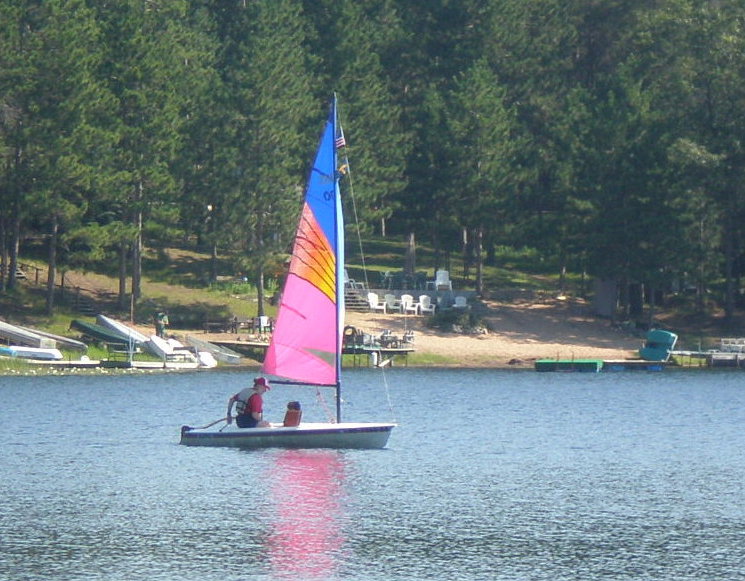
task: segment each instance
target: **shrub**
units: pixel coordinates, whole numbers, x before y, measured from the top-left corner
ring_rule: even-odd
[[[483,319],[469,310],[453,309],[444,309],[439,311],[427,321],[427,327],[439,329],[446,332],[469,333],[482,333],[487,327]]]

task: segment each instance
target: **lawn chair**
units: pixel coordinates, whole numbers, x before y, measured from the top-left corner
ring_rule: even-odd
[[[436,304],[432,303],[431,297],[428,295],[419,295],[419,313],[423,315],[425,314],[434,315],[436,308]]]
[[[465,296],[459,295],[455,297],[454,301],[453,308],[460,309],[467,309],[470,307],[467,303],[467,299]]]
[[[388,311],[393,312],[400,311],[401,301],[394,295],[389,293],[384,295],[384,300]]]
[[[387,309],[385,302],[380,302],[378,294],[373,292],[368,292],[367,297],[368,301],[371,311],[380,311],[385,314]]]
[[[452,282],[449,276],[449,271],[443,270],[437,270],[435,278],[435,290],[448,290],[452,291]]]
[[[419,304],[415,302],[412,295],[408,294],[403,294],[401,297],[401,304],[400,309],[403,314],[413,314],[415,315],[419,313]]]

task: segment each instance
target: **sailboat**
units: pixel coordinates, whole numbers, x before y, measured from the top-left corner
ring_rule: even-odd
[[[202,428],[182,427],[180,443],[185,445],[251,448],[283,447],[288,448],[355,448],[372,449],[385,447],[395,424],[342,422],[341,375],[341,352],[344,323],[344,224],[339,186],[337,150],[343,143],[343,134],[337,122],[336,101],[334,97],[329,116],[324,128],[310,174],[286,280],[271,341],[260,372],[270,377],[273,384],[284,384],[333,387],[336,401],[336,421],[316,423],[300,423],[296,426],[280,424],[264,428],[237,428],[234,423],[215,430],[221,419]]]

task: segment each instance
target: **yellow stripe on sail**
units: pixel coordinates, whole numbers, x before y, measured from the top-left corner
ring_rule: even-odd
[[[323,231],[317,223],[309,206],[305,203],[303,210],[290,266],[290,272],[314,285],[326,295],[332,302],[336,302],[335,267],[335,255]]]

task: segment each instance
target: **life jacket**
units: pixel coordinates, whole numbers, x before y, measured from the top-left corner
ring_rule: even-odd
[[[237,399],[236,402],[236,411],[238,415],[249,414],[249,403],[252,397],[259,395],[256,393],[252,393],[247,400]]]

